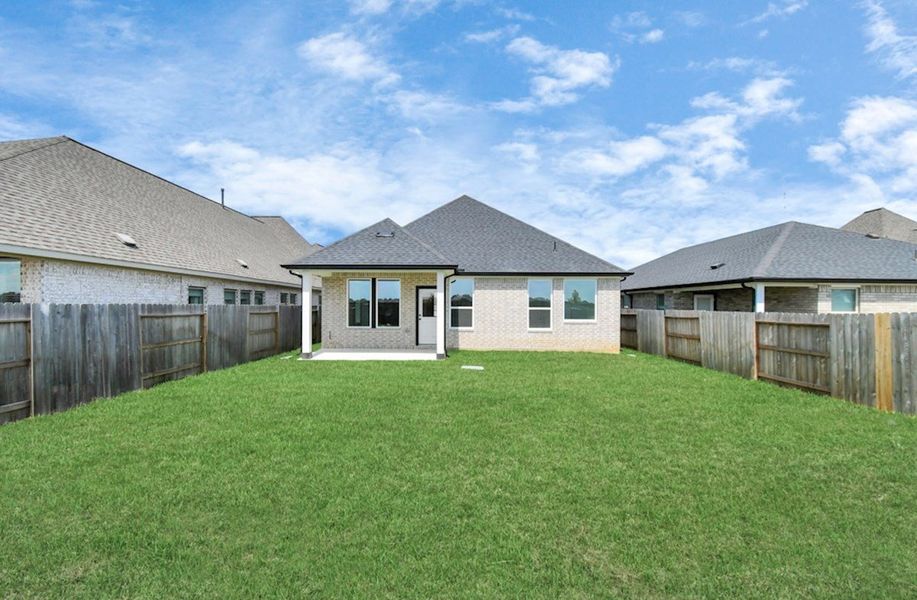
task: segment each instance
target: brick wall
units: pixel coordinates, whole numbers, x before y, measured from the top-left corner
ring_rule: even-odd
[[[632,308],[637,309],[653,310],[657,308],[656,303],[656,293],[635,293],[630,295],[632,299]]]
[[[21,257],[22,302],[71,303],[152,303],[183,304],[187,302],[189,287],[205,287],[205,304],[222,304],[224,288],[265,292],[265,304],[280,304],[280,292],[297,293],[297,304],[302,304],[301,289],[260,285],[247,282],[208,278],[55,260]]]
[[[864,285],[860,291],[860,312],[917,312],[917,285]]]
[[[813,287],[766,287],[765,292],[765,311],[770,312],[803,313],[812,313],[818,311],[818,300],[819,290]]]
[[[446,348],[493,350],[573,350],[616,352],[620,349],[620,292],[618,279],[598,279],[597,321],[588,323],[563,322],[563,278],[553,278],[552,315],[552,330],[532,332],[528,330],[528,279],[523,277],[507,278],[486,278],[475,278],[474,311],[474,330],[446,329]],[[369,273],[337,274],[324,278],[322,323],[323,347],[334,349],[410,349],[416,347],[416,285],[435,285],[435,273],[404,273],[390,276],[401,280],[401,327],[397,329],[347,328],[346,279],[379,276]]]
[[[620,281],[612,278],[598,278],[598,293],[595,322],[565,322],[563,318],[564,303],[563,278],[553,278],[552,313],[552,331],[528,331],[528,279],[523,277],[507,278],[475,278],[474,315],[474,329],[470,331],[447,329],[447,348],[490,350],[494,349],[517,350],[561,350],[607,352],[618,352],[620,348]]]

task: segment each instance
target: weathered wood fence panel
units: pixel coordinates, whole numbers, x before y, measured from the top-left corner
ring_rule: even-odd
[[[844,314],[734,313],[699,311],[663,311],[622,309],[621,332],[622,344],[642,351],[699,364],[705,367],[830,395],[877,409],[917,415],[917,313],[883,314]]]
[[[301,340],[302,306],[260,306],[116,305],[0,304],[0,423],[28,416],[65,410],[100,397],[107,397],[210,370],[216,370],[297,348]]]
[[[31,413],[33,396],[31,387],[32,351],[32,333],[29,306],[10,304],[0,304],[0,424],[25,417]]]

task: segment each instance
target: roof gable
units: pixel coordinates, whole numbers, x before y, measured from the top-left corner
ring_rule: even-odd
[[[400,267],[407,268],[432,267],[448,268],[456,266],[437,251],[390,219],[385,219],[332,244],[327,247],[288,266],[289,268],[307,266],[330,268],[334,267],[341,268],[351,267],[382,268]]]
[[[92,260],[110,260],[160,268],[198,271],[228,278],[251,279],[295,285],[300,281],[279,265],[296,257],[313,252],[313,246],[291,229],[283,232],[276,222],[267,223],[247,216],[140,169],[66,137],[0,144],[0,151],[7,157],[0,160],[0,201],[6,218],[0,221],[0,244],[77,255]],[[119,232],[137,240],[137,248],[127,247],[115,237]],[[244,261],[249,267],[243,267],[236,259]]]
[[[883,207],[865,212],[842,227],[843,230],[873,235],[885,238],[913,243],[917,243],[917,222]]]

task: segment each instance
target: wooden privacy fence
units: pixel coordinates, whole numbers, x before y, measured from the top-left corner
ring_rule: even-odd
[[[229,305],[196,306],[182,305],[132,305],[0,304],[0,423],[35,415],[65,410],[99,397],[107,397],[212,370],[218,370],[296,348],[301,342],[302,306],[251,306]]]
[[[759,379],[830,395],[883,410],[917,415],[917,313],[839,314],[751,313],[696,311],[664,311],[623,309],[621,323],[622,346],[672,358],[752,379]]]

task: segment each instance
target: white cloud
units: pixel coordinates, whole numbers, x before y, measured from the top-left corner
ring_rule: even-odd
[[[532,64],[531,70],[534,74],[530,81],[531,97],[522,101],[506,100],[493,104],[494,108],[509,112],[524,112],[533,110],[541,106],[558,106],[575,102],[579,97],[579,89],[590,87],[610,87],[613,74],[618,67],[617,60],[613,61],[604,53],[579,50],[562,50],[556,47],[543,44],[531,37],[519,37],[511,41],[506,48],[507,52]]]
[[[780,3],[770,2],[764,12],[748,20],[746,23],[760,23],[773,18],[784,18],[793,15],[807,7],[809,1],[805,0],[784,0]]]
[[[382,101],[387,101],[403,117],[410,120],[422,120],[432,122],[439,121],[448,117],[452,117],[470,110],[467,106],[448,96],[421,91],[399,90],[389,96],[384,97]]]
[[[878,190],[891,194],[917,194],[917,101],[895,97],[866,97],[854,101],[841,124],[839,138],[809,146],[810,160],[823,163],[853,181],[872,181]]]
[[[511,8],[499,7],[495,9],[497,14],[507,19],[521,21],[534,21],[535,17],[531,14],[517,9]]]
[[[866,31],[869,41],[866,51],[880,55],[883,64],[890,70],[895,71],[900,78],[909,78],[917,75],[917,35],[903,35],[899,33],[897,25],[878,0],[868,0],[864,3],[868,20]]]
[[[719,58],[704,62],[692,61],[688,63],[688,69],[714,71],[723,70],[737,72],[749,72],[764,76],[781,76],[785,74],[785,71],[778,69],[775,63],[772,61],[756,58],[733,56],[729,57]]]
[[[641,36],[641,43],[657,43],[662,41],[664,37],[664,30],[656,28],[651,30],[647,32]]]
[[[465,41],[477,43],[491,43],[515,35],[520,30],[518,25],[513,24],[503,27],[490,30],[466,33],[464,37]]]
[[[391,0],[350,0],[350,6],[351,12],[355,14],[366,15],[376,15],[385,13],[391,8],[392,2]]]
[[[392,70],[385,60],[371,54],[367,46],[362,42],[344,32],[337,32],[307,40],[298,47],[299,55],[316,68],[344,79],[356,81],[375,81],[382,85],[394,84],[401,77]]]
[[[586,149],[574,151],[565,156],[563,160],[564,167],[566,171],[587,173],[592,176],[618,178],[631,174],[660,160],[668,154],[669,150],[661,140],[652,136],[643,136],[632,139],[610,142],[606,149]]]

